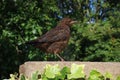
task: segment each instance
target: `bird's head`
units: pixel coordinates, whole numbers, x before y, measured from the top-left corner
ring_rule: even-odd
[[[72,26],[72,24],[76,23],[78,21],[75,21],[70,18],[63,18],[60,22],[59,24],[62,25],[60,24],[64,25],[63,24],[65,25]]]

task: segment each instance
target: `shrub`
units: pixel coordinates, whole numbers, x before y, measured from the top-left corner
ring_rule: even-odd
[[[44,72],[41,74],[40,75],[38,71],[36,71],[36,72],[32,74],[31,78],[29,79],[23,75],[21,75],[17,78],[16,76],[18,75],[15,75],[11,74],[10,76],[10,80],[17,80],[15,79],[24,80],[120,80],[120,76],[119,76],[115,79],[110,73],[106,72],[104,75],[99,72],[100,71],[95,70],[91,70],[89,75],[87,78],[84,72],[84,69],[85,65],[78,65],[73,63],[71,66],[71,68],[67,67],[66,66],[61,69],[60,68],[58,64],[54,65],[53,66],[48,64],[49,65],[46,65]]]

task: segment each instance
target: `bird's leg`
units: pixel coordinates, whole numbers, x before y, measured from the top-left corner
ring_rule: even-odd
[[[65,61],[64,60],[60,55],[56,53],[55,55],[61,59],[61,61]]]

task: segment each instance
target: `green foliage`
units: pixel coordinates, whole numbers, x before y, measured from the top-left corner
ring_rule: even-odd
[[[80,65],[74,64],[71,65],[71,68],[67,67],[66,66],[61,69],[60,68],[58,65],[58,64],[52,66],[52,65],[47,64],[45,68],[43,75],[42,73],[41,76],[43,76],[39,78],[38,76],[41,74],[39,74],[38,71],[32,75],[32,78],[29,80],[115,80],[120,80],[120,76],[116,77],[118,78],[113,78],[111,74],[107,72],[105,75],[103,75],[99,72],[96,70],[92,70],[87,78],[84,72],[84,65]],[[28,80],[30,79],[26,78],[24,75],[20,75],[20,77],[18,78],[15,77],[15,75],[11,75],[13,76],[9,76],[11,77],[10,80],[20,79],[21,80]]]
[[[80,65],[73,64],[71,65],[71,69],[70,73],[72,73],[67,75],[68,79],[72,79],[83,78],[85,77],[85,75],[83,71],[84,69],[84,65]]]
[[[65,17],[68,16],[74,19],[78,20],[78,24],[73,25],[73,27],[71,27],[71,36],[68,47],[63,51],[60,55],[64,57],[65,60],[76,61],[74,60],[81,61],[115,61],[119,62],[120,60],[120,34],[120,5],[120,1],[118,0],[106,0],[108,1],[102,0],[63,0],[65,1],[59,0],[7,0],[1,0],[0,3],[0,65],[1,63],[0,70],[0,78],[2,79],[9,76],[9,74],[14,72],[18,72],[19,65],[24,63],[26,61],[31,61],[35,60],[40,61],[44,61],[49,60],[53,61],[60,60],[51,54],[47,54],[47,55],[39,50],[34,48],[34,47],[23,44],[27,41],[35,39],[43,34],[52,28],[56,26],[61,17]],[[14,65],[14,69],[12,68]]]
[[[89,80],[104,80],[104,76],[99,72],[95,70],[92,70],[90,73],[90,75],[88,79]]]
[[[21,75],[20,78],[20,80],[26,80],[25,76],[23,75]]]
[[[10,74],[10,80],[16,80],[18,78],[18,74]],[[23,77],[22,80],[24,80]]]
[[[120,76],[118,76],[116,80],[120,80]]]
[[[118,50],[120,47],[119,40],[119,36],[114,35],[118,33],[119,33],[119,28],[116,32],[116,28],[113,28],[111,24],[110,23],[106,21],[105,23],[103,22],[104,23],[89,24],[85,24],[88,26],[79,29],[80,34],[81,32],[81,37],[82,39],[80,43],[81,44],[81,48],[80,51],[82,48],[83,52],[81,53],[83,53],[87,56],[83,59],[86,60],[97,61],[119,61],[120,58],[115,58],[114,57],[120,56],[119,53],[120,51]],[[112,59],[114,58],[114,59],[114,60]],[[114,55],[115,54],[117,55]]]
[[[113,78],[112,74],[111,74],[107,72],[106,71],[105,78],[107,80],[108,79],[112,79],[113,80]]]
[[[34,73],[33,72],[31,80],[38,80],[38,71]]]
[[[45,74],[47,78],[55,78],[55,76],[59,76],[60,74],[60,69],[58,65],[53,66],[49,65],[46,65],[45,71],[44,75]]]
[[[70,74],[70,68],[68,67],[63,67],[60,72],[62,74],[59,76],[62,80],[67,78],[67,74]]]

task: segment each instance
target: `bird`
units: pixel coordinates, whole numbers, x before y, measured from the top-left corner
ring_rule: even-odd
[[[37,48],[38,48],[42,51],[46,53],[52,53],[56,55],[61,61],[65,61],[64,60],[59,54],[60,53],[65,49],[68,44],[70,37],[70,28],[73,24],[77,22],[78,21],[74,21],[73,19],[67,17],[65,18],[64,18],[59,22],[55,28],[53,28],[40,37],[39,37],[36,39],[26,42],[26,44],[28,44],[32,45]]]

